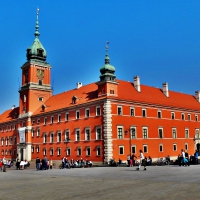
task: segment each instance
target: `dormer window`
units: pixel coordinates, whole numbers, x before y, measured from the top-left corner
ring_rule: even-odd
[[[44,113],[46,106],[44,103],[42,106],[42,110]]]
[[[72,98],[72,104],[76,104],[77,98],[78,97],[74,96]]]
[[[43,56],[43,50],[41,49],[37,49],[37,52],[38,56]]]

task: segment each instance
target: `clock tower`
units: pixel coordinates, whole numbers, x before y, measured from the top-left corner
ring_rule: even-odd
[[[46,100],[52,96],[52,89],[50,83],[50,74],[51,66],[46,61],[46,51],[40,41],[39,38],[40,33],[39,32],[39,24],[38,15],[39,9],[37,9],[36,21],[35,34],[34,33],[35,37],[33,44],[27,49],[26,58],[27,56],[27,62],[21,67],[22,71],[22,85],[19,91],[20,95],[19,110],[19,118],[28,117],[32,115],[38,108],[42,106]]]

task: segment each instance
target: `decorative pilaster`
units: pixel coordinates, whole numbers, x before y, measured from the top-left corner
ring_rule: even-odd
[[[111,108],[111,104],[110,100],[106,100],[103,107],[104,109],[103,119],[104,135],[104,161],[105,163],[109,163],[110,160],[113,156],[113,152],[112,135],[112,121]]]

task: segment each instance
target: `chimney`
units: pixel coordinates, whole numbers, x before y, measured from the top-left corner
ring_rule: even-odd
[[[15,107],[15,105],[13,105],[11,109],[13,110]]]
[[[141,92],[140,83],[140,77],[139,76],[135,76],[134,79],[134,85],[135,89],[139,92]]]
[[[77,84],[77,88],[78,90],[81,86],[82,88],[82,83],[78,82]]]
[[[200,102],[200,91],[195,91],[195,97],[198,102]]]
[[[163,93],[164,93],[166,97],[169,97],[168,84],[167,82],[166,82],[162,84],[163,86]]]

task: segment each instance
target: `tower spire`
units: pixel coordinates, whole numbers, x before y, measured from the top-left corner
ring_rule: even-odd
[[[108,44],[109,46],[109,41],[106,41],[106,47],[105,45],[106,53],[105,60],[105,64],[109,64],[110,62],[110,60],[108,54],[108,47],[109,49]]]
[[[38,38],[40,34],[39,31],[39,8],[37,8],[36,15],[36,24],[35,29],[36,27],[35,33],[36,34],[34,34],[36,38]]]

